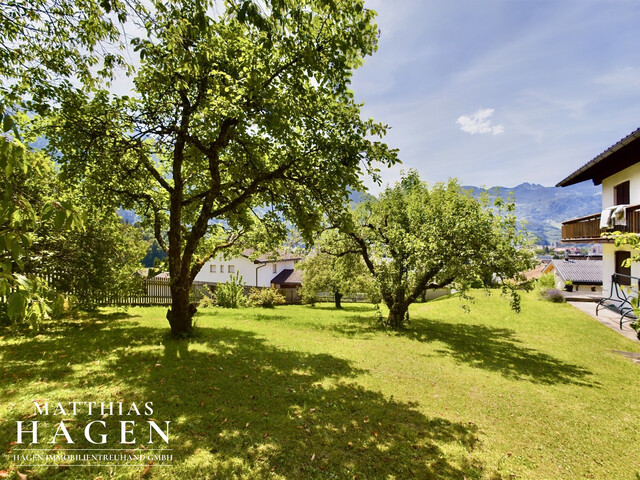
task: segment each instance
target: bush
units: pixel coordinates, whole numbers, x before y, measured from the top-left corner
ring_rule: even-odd
[[[302,303],[307,304],[313,306],[318,302],[318,297],[316,293],[316,292],[307,291],[303,288],[301,292]]]
[[[241,275],[237,274],[232,276],[229,281],[217,285],[215,290],[216,304],[221,307],[226,308],[238,308],[247,305],[247,299],[244,294],[244,283]]]
[[[200,309],[204,309],[212,307],[214,307],[216,304],[215,296],[204,295],[200,300],[198,304],[198,308]]]
[[[547,289],[543,291],[543,298],[548,301],[550,301],[556,303],[564,303],[565,299],[561,292],[556,288],[550,288],[552,289]]]
[[[553,273],[548,273],[540,276],[537,281],[537,287],[542,290],[554,289],[556,286],[556,282],[555,277]]]
[[[253,287],[250,292],[249,299],[254,306],[260,306],[266,308],[272,308],[276,305],[280,305],[285,303],[285,297],[275,287],[258,289],[260,288]]]

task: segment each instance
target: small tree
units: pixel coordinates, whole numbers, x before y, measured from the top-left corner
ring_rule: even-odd
[[[238,308],[246,305],[247,301],[245,294],[245,284],[241,275],[238,273],[230,277],[230,278],[227,282],[216,285],[215,293],[216,301],[216,305],[225,308]]]
[[[527,240],[517,228],[513,204],[496,199],[490,207],[488,198],[476,199],[466,192],[453,180],[428,188],[415,171],[410,171],[393,187],[387,188],[377,201],[366,202],[357,209],[352,221],[342,226],[344,237],[351,245],[341,253],[351,252],[360,254],[379,287],[382,300],[389,309],[387,324],[390,328],[400,329],[408,318],[408,308],[428,288],[438,288],[453,285],[463,292],[480,279],[491,277],[507,286],[507,280],[521,276],[521,272],[531,267],[532,253],[523,247]],[[519,297],[511,284],[513,307],[519,308]]]
[[[373,280],[365,265],[361,255],[347,251],[336,254],[336,246],[341,240],[336,231],[329,230],[324,232],[316,244],[316,250],[303,261],[295,267],[305,272],[301,290],[303,298],[315,298],[318,292],[331,292],[334,296],[335,307],[340,309],[343,296],[362,292],[371,293]]]

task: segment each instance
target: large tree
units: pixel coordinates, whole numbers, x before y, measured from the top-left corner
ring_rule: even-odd
[[[343,222],[342,229],[345,241],[333,254],[360,253],[379,287],[382,300],[389,309],[387,324],[392,328],[401,328],[408,317],[408,307],[420,297],[427,288],[439,288],[452,285],[463,291],[486,278],[492,278],[497,282],[514,279],[530,265],[531,251],[524,247],[527,242],[523,233],[517,227],[512,205],[497,198],[490,207],[488,199],[475,199],[454,181],[439,183],[430,188],[412,171],[404,175],[396,185],[385,190],[378,199],[366,202],[356,209],[351,222]]]
[[[365,9],[361,0],[336,2],[325,0],[285,1],[229,1],[222,5],[212,0],[186,0],[170,3],[157,0],[136,6],[134,16],[139,35],[130,40],[140,59],[130,95],[68,93],[61,101],[60,115],[50,122],[46,134],[59,154],[67,178],[90,185],[98,196],[113,196],[127,208],[133,208],[154,229],[156,240],[167,253],[171,282],[172,305],[167,314],[174,336],[190,335],[195,306],[189,303],[189,288],[204,262],[259,224],[268,232],[268,243],[277,244],[285,234],[284,221],[295,224],[307,240],[321,224],[322,212],[345,204],[349,188],[360,187],[363,174],[374,173],[371,162],[394,163],[396,154],[374,138],[384,134],[384,125],[360,118],[360,107],[349,88],[352,70],[376,49],[378,33],[372,10]]]

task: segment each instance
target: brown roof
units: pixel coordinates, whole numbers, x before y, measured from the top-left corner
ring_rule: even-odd
[[[302,285],[302,272],[292,269],[284,269],[275,277],[271,280],[271,284],[278,285],[286,285],[297,286]]]
[[[599,185],[603,179],[635,164],[640,161],[640,128],[639,128],[597,156],[557,184],[556,187],[563,187],[568,186],[588,180],[593,180],[594,185]]]
[[[538,278],[542,275],[545,268],[546,268],[547,264],[541,262],[533,269],[524,272],[525,278],[528,280],[530,280]]]
[[[301,255],[290,252],[283,250],[278,250],[278,251],[266,254],[262,254],[255,258],[254,263],[265,263],[281,261],[294,260],[299,260],[302,258]],[[256,254],[255,249],[245,249],[242,253],[243,256],[250,258]]]

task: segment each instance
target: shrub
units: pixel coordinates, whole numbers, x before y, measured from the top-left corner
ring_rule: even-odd
[[[247,305],[247,299],[244,294],[244,283],[241,275],[237,274],[230,278],[227,282],[217,285],[215,290],[216,304],[221,307],[226,308],[238,308]]]
[[[556,288],[550,288],[552,289],[547,289],[543,291],[543,296],[545,300],[550,301],[556,303],[561,303],[565,302],[565,299],[561,292]]]
[[[537,281],[537,287],[542,290],[554,289],[556,286],[556,282],[555,277],[553,273],[548,273],[540,276]]]
[[[309,305],[314,306],[318,301],[318,297],[316,293],[317,292],[313,292],[307,291],[303,288],[301,292],[302,302]]]
[[[198,304],[198,308],[200,309],[204,309],[212,307],[216,305],[216,300],[214,295],[210,296],[208,295],[204,295],[200,300]]]
[[[275,287],[258,289],[260,288],[253,287],[250,292],[249,299],[254,306],[260,306],[266,308],[272,308],[276,305],[280,305],[285,303],[285,297]]]

